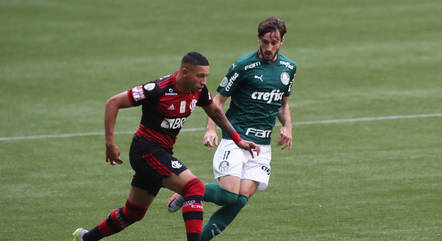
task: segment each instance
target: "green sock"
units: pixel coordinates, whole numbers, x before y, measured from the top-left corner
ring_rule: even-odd
[[[207,202],[211,202],[216,204],[220,206],[224,206],[232,204],[236,202],[238,198],[238,194],[234,193],[222,188],[217,184],[213,183],[210,183],[205,185],[204,201]]]
[[[224,206],[219,209],[212,215],[210,219],[204,226],[202,231],[201,240],[206,241],[210,240],[220,233],[230,224],[240,211],[246,204],[248,200],[246,196],[239,194],[236,202],[230,205]]]

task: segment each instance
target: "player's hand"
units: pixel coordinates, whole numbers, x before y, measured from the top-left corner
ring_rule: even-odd
[[[108,162],[112,165],[118,164],[122,164],[123,162],[120,158],[120,151],[118,147],[116,145],[112,144],[106,144],[106,162]]]
[[[280,130],[280,134],[281,138],[280,139],[277,143],[278,146],[281,146],[281,150],[288,148],[289,151],[292,147],[292,133],[291,128],[283,127],[282,126]]]
[[[253,158],[254,158],[254,152],[256,152],[257,156],[259,156],[260,150],[260,146],[252,142],[247,141],[245,140],[241,140],[241,141],[237,143],[237,146],[245,150],[248,150]]]
[[[204,141],[204,145],[208,147],[209,151],[214,145],[217,146],[218,146],[218,137],[216,131],[211,130],[207,130],[205,134],[203,139]]]

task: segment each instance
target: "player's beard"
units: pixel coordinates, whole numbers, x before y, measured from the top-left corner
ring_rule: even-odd
[[[275,58],[279,52],[279,48],[275,53],[276,54],[273,54],[271,58],[267,59],[269,58],[265,58],[265,56],[268,52],[268,54],[272,54],[272,52],[270,51],[265,51],[265,52],[263,51],[261,46],[260,45],[259,50],[260,52],[262,57],[265,61],[272,62],[273,62]]]

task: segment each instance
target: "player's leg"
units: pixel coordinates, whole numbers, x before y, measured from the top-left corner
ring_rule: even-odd
[[[240,189],[240,181],[241,183],[240,177],[227,175],[228,176],[219,177],[219,184],[214,183],[210,183],[205,185],[206,188],[204,196],[204,202],[211,202],[216,204],[222,206],[233,204],[236,200],[238,196]]]
[[[244,163],[247,157],[242,149],[241,149],[231,140],[222,139],[217,149],[213,158],[213,166],[214,178],[218,181],[218,185],[214,183],[206,184],[206,189],[204,197],[204,201],[211,202],[221,206],[231,205],[236,202],[240,188],[240,180]]]
[[[241,181],[239,194],[240,194],[248,198],[248,199],[256,192],[258,187],[260,183],[255,181],[246,179],[242,179]]]
[[[125,204],[123,207],[116,209],[108,215],[106,219],[105,219],[95,227],[88,232],[77,238],[80,241],[95,241],[114,234],[119,232],[135,222],[140,220],[144,217],[147,210],[151,204],[155,197],[155,196],[146,191],[138,187],[132,186],[129,195]]]
[[[218,180],[218,184],[207,184],[204,200],[212,202],[222,206],[213,214],[203,228],[202,240],[209,240],[211,239],[223,231],[234,219],[247,201],[247,197],[240,195],[241,179],[244,163],[246,162],[248,157],[245,151],[239,148],[230,140],[224,140],[223,138],[215,154],[213,162],[214,176]]]
[[[237,200],[232,204],[224,206],[217,210],[212,216],[207,224],[203,228],[202,240],[205,241],[210,240],[221,232],[231,223],[241,210],[247,203],[249,198],[258,190],[264,190],[267,186],[270,174],[270,163],[271,153],[270,146],[261,146],[262,151],[259,157],[252,158],[248,152],[243,152],[247,157],[247,161],[242,166],[241,176]],[[232,186],[237,187],[237,183],[232,183],[232,179],[229,178],[219,182],[221,188],[231,188]]]
[[[93,229],[86,233],[81,229],[74,232],[74,240],[83,241],[99,240],[100,239],[118,232],[125,228],[129,225],[143,218],[148,208],[161,187],[161,180],[165,174],[172,173],[161,169],[160,172],[155,168],[160,165],[153,165],[151,159],[155,158],[153,152],[161,154],[161,149],[159,149],[151,143],[140,137],[134,137],[131,146],[129,154],[131,166],[135,172],[132,180],[130,193],[124,206],[115,210],[104,220]],[[81,231],[82,236],[78,231]]]
[[[235,145],[234,141],[222,139],[220,144],[215,153],[213,160],[213,167],[215,179],[220,183],[210,183],[205,185],[204,202],[212,202],[221,206],[228,205],[234,203],[238,197],[240,183],[240,179],[243,162],[246,158],[243,151]],[[184,199],[178,194],[174,194],[170,199],[168,203],[168,210],[173,213],[181,208]]]
[[[185,223],[187,238],[188,241],[201,241],[201,236],[203,221],[203,205],[204,185],[189,169],[183,171],[178,175],[173,174],[168,177],[163,179],[163,186],[182,195],[184,202],[182,209],[182,215]]]
[[[227,226],[231,223],[248,201],[248,197],[240,194],[242,180],[238,177],[230,176],[220,177],[220,179],[217,193],[224,193],[228,192],[231,198],[227,201],[226,199],[226,204],[220,207],[210,218],[208,222],[204,225],[202,235],[202,241],[210,240],[220,233],[225,230]],[[214,194],[210,192],[207,196],[214,196]],[[205,195],[206,200],[206,194]]]

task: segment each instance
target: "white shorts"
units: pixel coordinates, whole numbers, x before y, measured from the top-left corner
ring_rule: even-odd
[[[264,190],[267,188],[270,176],[271,169],[270,165],[271,157],[271,145],[260,145],[261,149],[259,156],[252,158],[251,154],[247,151],[239,148],[232,140],[222,139],[214,155],[213,161],[214,179],[218,182],[220,177],[227,176],[234,176],[253,181],[259,182],[257,190]]]

